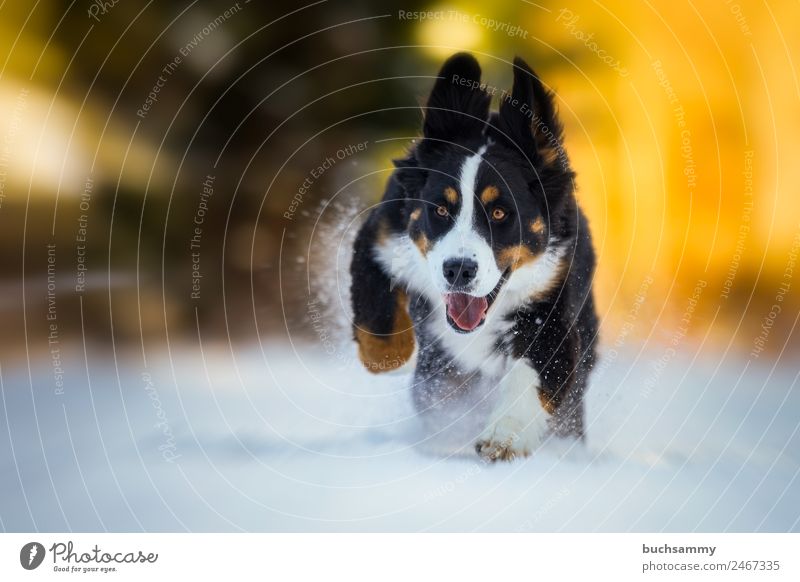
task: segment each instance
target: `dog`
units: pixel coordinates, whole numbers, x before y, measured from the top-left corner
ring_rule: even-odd
[[[368,370],[377,373],[396,369],[412,360],[416,361],[411,392],[417,411],[432,435],[442,432],[471,411],[481,411],[480,424],[465,433],[470,445],[484,460],[508,460],[532,454],[551,435],[584,439],[584,396],[594,360],[598,329],[592,287],[596,262],[587,220],[575,198],[574,174],[563,146],[563,129],[556,113],[555,98],[521,57],[514,58],[513,91],[501,93],[499,111],[490,112],[491,91],[481,84],[481,69],[476,59],[466,52],[450,56],[439,72],[424,110],[423,135],[395,165],[381,202],[372,208],[356,235],[350,268],[354,334],[360,360]]]

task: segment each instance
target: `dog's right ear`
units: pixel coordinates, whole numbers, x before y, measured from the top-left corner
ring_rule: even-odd
[[[450,142],[478,137],[484,132],[488,117],[491,97],[480,84],[481,70],[476,58],[467,53],[457,53],[449,58],[442,66],[427,103],[423,128],[423,133],[425,138]]]

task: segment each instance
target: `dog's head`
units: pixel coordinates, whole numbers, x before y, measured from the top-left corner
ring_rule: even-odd
[[[510,281],[537,276],[536,264],[549,246],[558,242],[566,200],[572,199],[573,175],[561,144],[562,128],[555,114],[553,97],[523,60],[514,60],[514,84],[511,93],[488,90],[480,83],[481,70],[473,56],[461,53],[450,58],[443,66],[427,103],[422,140],[407,158],[398,162],[398,179],[405,191],[408,234],[427,264],[433,287],[443,296],[448,323],[458,332],[468,333],[480,327],[502,287]],[[488,112],[492,93],[500,97],[499,113]]]

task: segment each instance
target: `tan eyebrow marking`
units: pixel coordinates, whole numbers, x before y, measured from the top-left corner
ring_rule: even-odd
[[[480,196],[481,201],[485,205],[491,203],[499,197],[500,193],[497,187],[493,186],[487,186],[483,191]]]
[[[458,195],[456,191],[451,187],[447,187],[444,191],[445,198],[450,204],[455,205],[458,200]]]
[[[543,218],[541,216],[531,222],[530,227],[531,232],[538,235],[543,233],[545,229],[545,226]]]

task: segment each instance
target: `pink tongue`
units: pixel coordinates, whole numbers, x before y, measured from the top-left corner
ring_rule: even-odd
[[[450,293],[445,296],[448,314],[460,329],[464,331],[473,331],[482,321],[488,308],[488,302],[485,297],[475,297],[467,294],[459,293]]]

